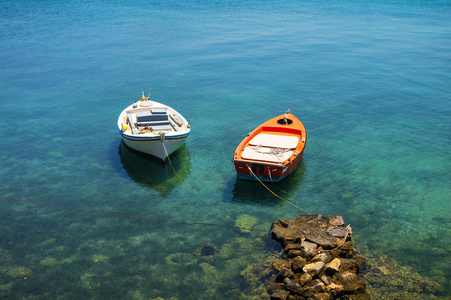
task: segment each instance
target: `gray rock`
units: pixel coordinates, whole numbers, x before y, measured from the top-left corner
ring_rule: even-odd
[[[291,250],[299,250],[301,249],[301,245],[298,243],[289,243],[291,244],[287,244],[284,248],[284,252],[287,253]]]
[[[319,222],[323,220],[323,218],[321,214],[316,214],[318,215],[300,215],[296,216],[297,220],[301,221],[303,223],[310,223]],[[327,219],[326,217],[325,219]]]
[[[294,276],[294,274],[292,270],[288,268],[284,267],[282,267],[279,272],[279,273],[276,278],[276,282],[283,282],[285,278],[293,278]]]
[[[344,227],[334,227],[332,226],[327,229],[327,233],[332,236],[337,237],[345,237],[347,233],[347,229]]]
[[[284,220],[288,225],[287,227],[283,226],[278,222],[273,222],[271,229],[271,234],[272,238],[282,244],[282,248],[291,243],[299,243],[303,240],[307,240],[321,246],[325,249],[332,249],[338,245],[336,237],[329,235],[326,231],[329,224],[329,218],[318,215],[298,215],[295,220],[290,219]]]
[[[357,260],[353,259],[344,259],[341,261],[340,272],[350,272],[355,274],[359,274],[359,264]]]
[[[331,261],[332,260],[332,256],[328,253],[327,252],[323,252],[316,255],[316,256],[312,258],[311,262],[314,262],[321,261],[325,263],[327,263]]]
[[[291,263],[290,265],[289,261],[285,260],[279,260],[275,262],[274,261],[273,266],[274,270],[278,272],[280,271],[282,267],[290,268]]]
[[[342,217],[340,216],[333,216],[329,218],[329,225],[332,226],[342,226],[344,225],[344,221]]]
[[[303,270],[305,273],[309,273],[312,277],[316,277],[324,270],[325,266],[324,262],[318,261],[320,262],[316,262],[308,264],[304,266]]]
[[[289,250],[287,254],[286,252],[287,257],[290,258],[295,258],[295,257],[304,255],[304,251],[302,250],[290,250],[290,252]]]
[[[309,298],[315,296],[316,294],[323,293],[326,291],[326,287],[324,283],[321,280],[318,279],[314,280],[302,288],[302,296]]]
[[[357,274],[349,272],[345,272],[343,273],[338,273],[335,275],[337,280],[343,287],[344,292],[356,293],[360,293],[364,292],[366,288],[366,284]]]
[[[291,292],[295,294],[300,294],[302,288],[299,282],[298,281],[287,278],[286,277],[284,281],[285,287],[286,289]]]
[[[320,279],[326,284],[326,286],[331,284],[332,282],[331,278],[325,275],[322,275]]]
[[[307,261],[306,259],[300,256],[297,256],[292,259],[291,267],[292,267],[293,272],[298,273],[303,272],[303,267],[306,265]]]
[[[317,255],[317,245],[314,243],[313,243],[306,241],[302,241],[301,245],[302,249],[302,255],[303,257],[308,259]]]
[[[304,286],[312,281],[312,276],[310,274],[306,273],[302,274],[302,275],[299,280],[301,285]]]

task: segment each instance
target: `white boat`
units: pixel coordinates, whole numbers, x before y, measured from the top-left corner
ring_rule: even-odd
[[[182,115],[172,108],[168,106],[150,99],[150,88],[149,90],[149,96],[145,97],[143,92],[140,100],[132,104],[123,110],[119,116],[117,123],[120,133],[125,144],[129,147],[133,149],[155,157],[163,161],[171,154],[184,145],[185,140],[188,136],[190,132],[190,125]]]

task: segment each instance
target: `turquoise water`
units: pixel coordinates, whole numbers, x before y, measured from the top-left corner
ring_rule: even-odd
[[[241,0],[229,1],[0,1],[0,11],[0,298],[76,299],[261,299],[271,275],[269,263],[280,251],[265,232],[243,232],[232,228],[157,221],[150,218],[193,223],[197,222],[268,229],[273,221],[305,213],[270,194],[258,183],[238,181],[231,159],[233,152],[245,135],[259,124],[290,109],[307,127],[308,141],[302,164],[294,174],[270,189],[308,212],[342,216],[353,227],[355,244],[369,262],[363,273],[373,299],[392,299],[403,294],[403,299],[445,299],[451,295],[451,184],[451,1],[270,1]],[[123,147],[115,122],[120,111],[152,87],[151,97],[173,107],[191,120],[192,130],[185,146],[171,159],[175,169],[189,186],[182,183],[169,166],[164,167]],[[72,208],[149,218],[140,219],[59,208]],[[216,246],[215,255],[201,255],[204,242]],[[50,207],[15,200],[58,206]]]

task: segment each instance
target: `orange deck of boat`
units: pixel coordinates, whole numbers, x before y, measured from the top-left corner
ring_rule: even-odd
[[[304,126],[300,120],[293,116],[294,115],[289,114],[288,119],[294,122],[290,124],[286,125],[279,124],[277,121],[281,119],[283,120],[285,115],[284,114],[267,121],[259,126],[254,130],[240,143],[235,152],[234,157],[237,160],[250,160],[248,159],[243,159],[242,154],[244,149],[249,146],[249,142],[256,136],[262,133],[278,135],[285,136],[295,136],[300,138],[299,142],[296,148],[297,149],[293,149],[293,153],[302,153],[306,143],[306,131]],[[297,157],[293,154],[290,158],[285,161],[284,164],[295,159]]]

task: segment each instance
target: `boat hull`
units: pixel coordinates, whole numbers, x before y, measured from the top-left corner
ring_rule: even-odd
[[[248,134],[238,146],[235,151],[233,160],[237,175],[241,179],[254,181],[271,182],[278,182],[296,170],[302,159],[307,138],[305,127],[300,120],[288,113],[274,118],[265,122]]]
[[[235,160],[234,162],[237,175],[240,179],[252,181],[273,182],[277,182],[283,179],[294,171],[296,170],[302,159],[303,153],[301,153],[298,157],[287,165],[284,166],[271,164],[266,164],[262,162],[249,161],[243,160]],[[257,181],[256,176],[258,179]]]
[[[170,155],[176,151],[184,145],[185,141],[188,136],[188,134],[181,136],[165,137],[164,141],[160,138],[138,138],[130,136],[125,135],[120,130],[120,133],[125,144],[129,147],[135,150],[146,154],[154,157],[160,160],[164,161],[168,155]]]

